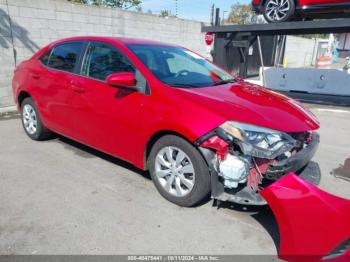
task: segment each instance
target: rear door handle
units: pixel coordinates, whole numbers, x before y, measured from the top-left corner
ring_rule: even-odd
[[[40,75],[36,74],[34,74],[33,73],[32,78],[37,80],[40,79]]]

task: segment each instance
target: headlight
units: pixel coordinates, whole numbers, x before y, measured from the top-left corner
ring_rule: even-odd
[[[273,159],[282,154],[292,149],[296,145],[296,141],[292,137],[285,133],[270,129],[242,123],[231,121],[227,121],[219,127],[222,129],[235,140],[242,150],[243,154],[261,158]]]

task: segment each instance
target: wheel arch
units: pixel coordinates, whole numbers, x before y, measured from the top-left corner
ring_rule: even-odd
[[[155,143],[162,137],[168,135],[174,135],[179,137],[185,140],[197,149],[200,154],[201,154],[208,166],[210,165],[210,163],[214,156],[214,152],[211,150],[198,146],[193,142],[192,142],[187,138],[181,134],[175,131],[169,130],[161,130],[152,135],[147,144],[146,147],[144,154],[144,170],[148,170],[147,163],[148,157]]]
[[[24,90],[20,91],[20,92],[17,97],[18,107],[21,108],[22,102],[23,102],[25,98],[30,97],[31,97],[30,93]]]
[[[264,7],[267,0],[262,0],[261,2],[261,6]],[[300,0],[293,0],[295,4],[295,6],[297,6]]]
[[[181,134],[175,131],[171,130],[162,130],[158,131],[151,136],[146,145],[146,147],[144,153],[144,169],[146,170],[148,169],[147,164],[148,157],[155,143],[162,137],[168,135],[174,135],[179,137],[185,140],[194,146],[194,143],[192,142],[187,138]]]

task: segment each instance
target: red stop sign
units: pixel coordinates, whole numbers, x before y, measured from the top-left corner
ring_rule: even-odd
[[[212,45],[212,44],[214,40],[214,34],[210,32],[206,32],[205,37],[205,41],[208,46]]]

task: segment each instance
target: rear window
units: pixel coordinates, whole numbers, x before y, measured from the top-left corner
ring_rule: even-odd
[[[82,52],[83,47],[83,43],[81,42],[74,42],[72,43],[67,43],[59,45],[54,47],[48,59],[47,66],[54,69],[70,72],[73,72]],[[45,61],[45,55],[41,58],[43,58],[43,64]]]

